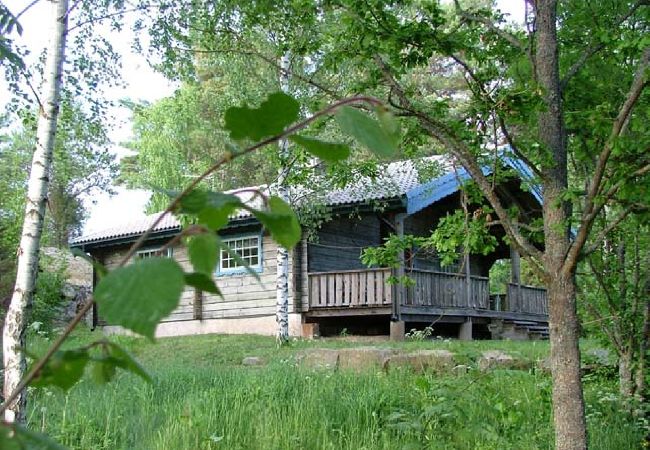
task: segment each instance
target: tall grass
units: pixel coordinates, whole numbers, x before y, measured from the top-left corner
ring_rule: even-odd
[[[306,370],[295,365],[293,358],[296,348],[276,348],[273,339],[254,337],[203,336],[162,340],[153,346],[144,340],[122,339],[144,362],[157,381],[151,386],[125,373],[111,384],[99,386],[85,378],[67,394],[57,391],[34,391],[29,426],[45,431],[66,446],[77,449],[406,449],[552,449],[552,425],[550,415],[550,377],[537,372],[499,370],[487,373],[472,370],[457,376],[417,375],[407,371],[325,372]],[[594,449],[631,449],[639,447],[643,432],[610,401],[601,401],[615,389],[614,384],[600,382],[586,388],[589,405],[591,442]],[[425,343],[406,343],[407,347],[451,346],[469,360],[482,349],[500,347],[514,352],[543,354],[547,349],[544,343]],[[239,362],[246,355],[262,356],[269,363],[262,367],[242,367]],[[323,343],[298,342],[293,347],[302,348]],[[350,343],[334,341],[324,345],[343,346]]]

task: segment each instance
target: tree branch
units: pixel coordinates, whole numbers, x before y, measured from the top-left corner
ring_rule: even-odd
[[[561,92],[564,92],[568,83],[578,72],[584,65],[589,58],[606,47],[605,43],[596,43],[594,42],[586,48],[582,54],[578,59],[567,71],[560,83]],[[612,27],[618,27],[625,21],[632,16],[639,7],[650,4],[650,0],[638,0],[630,9],[627,13],[618,18],[614,23]]]
[[[485,176],[476,160],[471,153],[470,149],[460,140],[456,138],[451,130],[441,123],[416,110],[384,61],[376,54],[375,59],[385,79],[400,101],[405,109],[412,111],[426,130],[434,137],[457,159],[478,185],[499,218],[506,233],[520,253],[531,256],[541,262],[542,253],[529,242],[516,228],[512,220],[495,192],[491,187],[491,183]],[[544,272],[539,274],[545,276]]]
[[[634,211],[634,207],[630,206],[624,210],[608,225],[603,229],[593,241],[590,246],[586,247],[582,253],[582,257],[587,256],[596,251],[607,236],[610,233],[625,219],[628,215]]]
[[[641,60],[627,95],[612,126],[612,131],[598,159],[592,180],[589,186],[581,219],[581,224],[575,239],[570,248],[565,260],[565,264],[575,260],[580,253],[588,237],[593,222],[605,203],[607,198],[614,195],[622,185],[623,179],[610,188],[611,194],[606,194],[604,201],[596,205],[596,198],[601,191],[604,174],[616,140],[620,135],[630,117],[631,113],[647,84],[646,72],[650,62],[650,47],[646,47],[643,52]],[[641,174],[647,172],[648,165],[645,171],[641,170]]]
[[[526,45],[514,35],[497,26],[491,21],[484,17],[479,16],[462,9],[458,1],[459,0],[454,0],[454,3],[456,11],[462,18],[475,22],[480,23],[506,41],[526,54],[530,61],[533,62],[532,54],[529,47]]]
[[[232,53],[250,56],[254,56],[261,59],[271,65],[285,74],[290,76],[312,86],[325,93],[335,100],[340,100],[341,96],[336,92],[314,81],[310,78],[305,77],[290,70],[282,67],[272,58],[266,56],[258,52],[249,50],[227,49],[217,49],[213,50],[207,49],[192,49],[184,47],[173,46],[174,49],[187,52],[207,54]]]

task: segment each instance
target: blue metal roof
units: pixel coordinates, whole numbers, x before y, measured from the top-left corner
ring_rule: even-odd
[[[420,185],[406,192],[407,204],[407,214],[411,215],[444,198],[453,194],[459,190],[461,184],[472,178],[464,168],[461,168]],[[534,175],[531,169],[521,160],[504,155],[500,159],[508,166],[515,170],[520,176],[522,180],[524,188],[529,188],[532,195],[542,204],[543,202],[542,192],[540,186],[534,183]],[[492,166],[485,166],[481,168],[484,175],[492,174]]]

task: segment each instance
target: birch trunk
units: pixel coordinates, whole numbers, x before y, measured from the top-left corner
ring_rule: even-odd
[[[278,342],[282,343],[287,341],[289,337],[288,314],[288,277],[289,273],[288,269],[289,265],[288,250],[278,245],[277,257],[276,298],[276,321],[278,325],[277,338]],[[288,168],[286,164],[288,157],[288,141],[284,139],[279,142],[280,152],[280,159],[282,163],[279,173],[277,184],[277,195],[282,199],[287,202],[289,201],[288,189],[286,185],[286,180],[288,172]],[[288,93],[289,89],[289,54],[285,53],[282,57],[280,63],[280,87],[283,92]]]
[[[21,239],[18,250],[17,275],[11,302],[6,314],[3,332],[4,386],[4,398],[8,398],[19,383],[25,371],[25,357],[19,349],[25,346],[25,334],[27,317],[30,310],[38,265],[40,240],[42,232],[49,180],[59,107],[62,72],[66,39],[68,0],[52,0],[52,5],[50,39],[46,58],[45,75],[37,128],[37,142],[30,173],[24,220]],[[25,416],[26,393],[24,389],[7,407],[4,419],[8,422],[24,422]]]

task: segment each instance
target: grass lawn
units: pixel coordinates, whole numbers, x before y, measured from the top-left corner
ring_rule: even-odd
[[[531,360],[543,358],[548,352],[548,342],[515,342],[493,341],[458,342],[430,341],[394,344],[387,342],[369,344],[342,340],[297,341],[277,349],[274,339],[265,337],[209,335],[160,339],[155,345],[138,338],[113,338],[134,353],[156,380],[151,385],[132,375],[122,373],[110,384],[98,385],[87,376],[66,394],[58,390],[32,389],[29,419],[31,428],[46,432],[68,447],[79,449],[405,449],[552,449],[552,426],[550,414],[550,376],[537,371],[494,370],[483,374],[472,367],[477,356],[485,349],[500,349]],[[404,348],[443,348],[455,352],[459,361],[470,366],[470,370],[460,375],[419,375],[404,371],[384,372],[376,369],[362,373],[315,371],[296,366],[294,358],[297,351],[311,347],[339,347],[360,345],[398,346]],[[621,411],[615,395],[616,381],[600,376],[585,381],[591,449],[640,449],[644,431]],[[262,357],[268,364],[258,367],[245,367],[240,364],[245,355]],[[74,346],[98,336],[83,332],[67,345]]]

